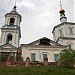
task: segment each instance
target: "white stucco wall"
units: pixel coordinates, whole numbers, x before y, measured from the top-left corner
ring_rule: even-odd
[[[47,53],[48,57],[48,62],[54,62],[55,61],[54,58],[54,54],[58,54],[65,48],[53,48],[47,47],[49,48],[45,47],[35,47],[37,46],[33,47],[34,46],[26,47],[27,46],[24,47],[23,45],[22,50],[22,56],[24,60],[25,61],[27,57],[29,57],[31,61],[31,53],[35,53],[36,55],[36,61],[38,61],[42,62],[43,60],[42,55],[43,53]]]
[[[64,24],[59,26],[56,28],[55,29],[53,33],[56,35],[54,37],[53,35],[55,42],[60,36],[60,31],[62,28],[62,36],[65,37],[70,37],[75,38],[75,25],[71,24],[68,24],[64,23]],[[74,28],[73,29],[73,34],[70,34],[69,26],[70,27]]]
[[[54,33],[53,31],[54,36],[52,37],[54,37],[54,41],[57,41],[57,39],[59,44],[60,43],[62,45],[67,45],[67,42],[70,41],[72,42],[72,49],[74,49],[75,51],[75,24],[73,23],[64,23],[55,28]],[[62,29],[62,37],[68,37],[65,39],[62,38],[63,39],[59,39],[57,38],[61,37],[60,34],[60,30]],[[72,28],[73,34],[70,33],[70,29],[68,28]],[[71,39],[68,39],[69,38]]]

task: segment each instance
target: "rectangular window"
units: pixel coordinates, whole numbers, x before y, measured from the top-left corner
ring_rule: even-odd
[[[31,61],[36,61],[36,54],[35,53],[31,53]]]
[[[47,59],[47,54],[43,54],[43,61],[46,57]]]
[[[73,34],[73,27],[69,27],[70,34]]]
[[[59,61],[59,54],[54,54],[55,63],[57,61]]]

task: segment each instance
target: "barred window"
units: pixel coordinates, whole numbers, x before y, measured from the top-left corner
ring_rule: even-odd
[[[35,53],[31,53],[31,61],[34,61],[32,62],[36,61],[36,54]]]
[[[57,61],[59,61],[59,54],[54,54],[55,63]]]

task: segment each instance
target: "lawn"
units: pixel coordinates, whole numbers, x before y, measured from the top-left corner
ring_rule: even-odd
[[[66,68],[62,67],[48,66],[35,66],[31,67],[33,66],[25,67],[10,67],[0,66],[0,75],[75,75],[75,68]]]

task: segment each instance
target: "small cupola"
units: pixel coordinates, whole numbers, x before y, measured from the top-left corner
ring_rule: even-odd
[[[65,12],[66,11],[62,8],[62,4],[61,7],[59,11],[60,14],[64,14]]]
[[[67,17],[65,17],[65,11],[62,6],[61,1],[60,2],[60,11],[59,9],[60,17],[60,22],[62,23],[67,22]]]

